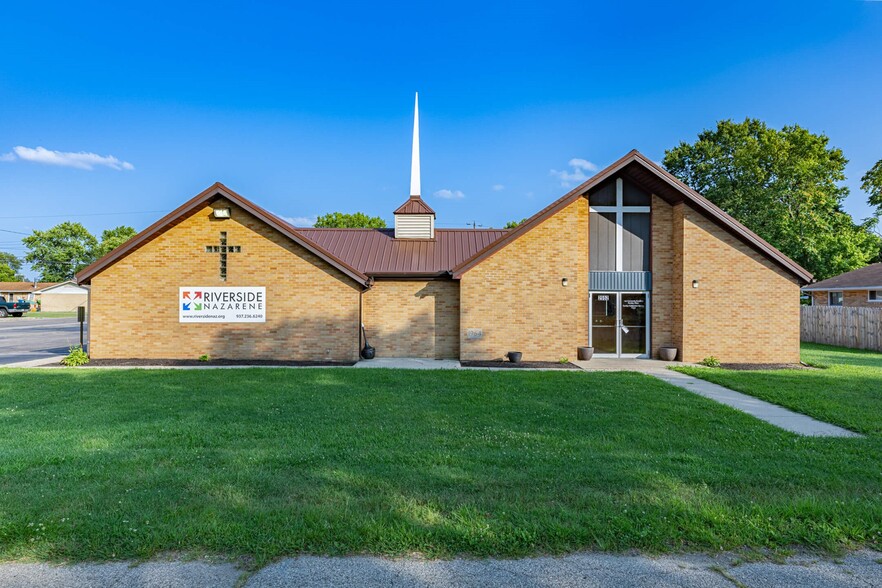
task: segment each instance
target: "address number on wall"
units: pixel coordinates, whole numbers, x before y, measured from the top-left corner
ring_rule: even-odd
[[[468,328],[466,331],[466,338],[470,340],[481,339],[483,336],[483,330],[478,328]]]

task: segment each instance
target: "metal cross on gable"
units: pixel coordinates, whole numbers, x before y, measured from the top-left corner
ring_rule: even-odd
[[[230,253],[241,253],[241,246],[232,246],[227,244],[227,231],[221,231],[220,236],[219,245],[209,245],[205,246],[205,253],[219,253],[220,260],[219,273],[221,280],[226,281],[227,275],[227,255]]]

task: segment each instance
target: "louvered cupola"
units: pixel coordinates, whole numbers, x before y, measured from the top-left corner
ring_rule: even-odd
[[[434,239],[435,212],[417,195],[411,197],[394,212],[395,225],[394,223],[395,238],[416,239]]]
[[[435,212],[421,199],[420,192],[419,122],[418,107],[418,93],[415,99],[412,153],[411,184],[410,197],[407,201],[394,211],[394,235],[396,239],[434,239],[435,219]]]

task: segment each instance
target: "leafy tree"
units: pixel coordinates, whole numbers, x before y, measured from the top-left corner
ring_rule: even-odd
[[[0,263],[0,282],[5,282],[22,281],[20,276],[17,275],[13,269],[4,263]]]
[[[869,203],[877,208],[877,216],[882,214],[882,159],[875,163],[871,169],[867,171],[861,179],[861,189],[869,195]]]
[[[314,226],[318,228],[385,228],[387,223],[380,217],[372,217],[360,212],[349,214],[347,213],[333,212],[318,217]]]
[[[521,224],[525,222],[528,218],[524,218],[519,221],[509,221],[505,224],[504,228],[507,229],[513,229],[517,227]]]
[[[15,272],[20,271],[22,264],[21,259],[11,253],[5,252],[0,251],[0,263],[8,266]]]
[[[136,235],[137,231],[133,228],[128,226],[119,226],[115,228],[102,231],[100,244],[96,248],[94,256],[96,259],[106,254],[115,249]]]
[[[21,260],[16,256],[10,253],[4,252],[0,252],[0,281],[24,281],[23,276],[18,272],[21,268],[22,264]]]
[[[58,282],[72,279],[76,272],[95,260],[95,250],[98,244],[97,240],[82,224],[66,221],[44,231],[35,230],[32,234],[22,240],[28,250],[24,258],[40,275],[40,280]]]
[[[844,171],[847,161],[840,149],[828,146],[828,136],[814,134],[796,125],[777,130],[756,119],[747,119],[739,124],[730,120],[718,121],[716,129],[701,131],[695,144],[683,142],[665,153],[663,164],[672,173],[705,196],[777,248],[813,273],[819,280],[866,265],[878,255],[881,240],[872,231],[876,219],[871,219],[858,224],[841,207],[849,189],[841,184],[845,177]]]

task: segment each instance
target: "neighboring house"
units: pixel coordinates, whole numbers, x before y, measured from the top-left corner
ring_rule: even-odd
[[[0,282],[0,294],[10,301],[22,299],[31,302],[35,302],[36,298],[36,293],[44,288],[51,287],[59,284],[55,282]]]
[[[72,281],[66,281],[66,282],[51,284],[38,289],[34,293],[36,298],[40,303],[40,312],[63,312],[74,311],[80,306],[87,306],[88,302],[88,288],[79,285]]]
[[[813,305],[843,306],[850,307],[882,307],[882,263],[876,263],[834,277],[805,286],[802,291],[811,295]]]

